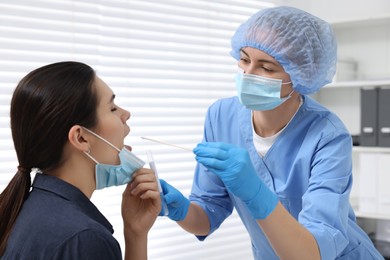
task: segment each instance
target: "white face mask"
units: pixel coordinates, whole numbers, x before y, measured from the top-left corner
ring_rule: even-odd
[[[276,79],[268,78],[251,74],[244,74],[242,70],[239,70],[236,75],[236,86],[239,99],[242,104],[246,107],[251,110],[258,110],[262,111],[267,110],[271,110],[277,107],[290,98],[293,91],[285,98],[280,98],[281,92],[281,88],[283,84],[289,84],[292,82],[282,83],[281,79]]]
[[[92,131],[88,129],[83,127],[87,131],[98,138],[106,143],[117,151],[119,152],[120,164],[118,165],[101,164],[94,158],[90,154],[86,152],[85,153],[88,157],[96,163],[95,170],[96,185],[96,189],[102,189],[108,187],[122,185],[129,183],[132,179],[134,172],[144,166],[145,162],[143,161],[126,148],[124,146],[121,151],[115,146],[103,138]]]

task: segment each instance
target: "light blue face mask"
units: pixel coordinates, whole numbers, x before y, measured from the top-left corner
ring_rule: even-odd
[[[95,170],[96,185],[96,189],[102,189],[108,187],[122,185],[126,184],[130,182],[135,171],[143,167],[145,163],[144,161],[137,157],[130,151],[124,147],[120,150],[112,144],[106,140],[95,133],[88,129],[84,128],[87,131],[106,143],[119,152],[120,165],[101,164],[87,152],[84,153],[92,160],[96,163]]]
[[[236,86],[239,99],[242,104],[246,107],[251,110],[257,110],[262,111],[267,110],[271,110],[277,107],[290,98],[293,91],[285,98],[280,98],[281,92],[281,88],[283,84],[290,84],[291,82],[284,83],[279,79],[273,79],[251,74],[244,74],[241,69],[236,75]]]

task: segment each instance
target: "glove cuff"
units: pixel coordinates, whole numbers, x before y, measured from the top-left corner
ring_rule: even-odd
[[[270,190],[262,183],[260,185],[259,183],[259,188],[257,193],[252,199],[248,200],[243,200],[243,202],[247,205],[249,210],[254,218],[257,219],[263,219],[267,218],[269,214],[271,214],[276,207],[278,203],[278,198],[276,194]]]
[[[172,203],[173,204],[168,204],[169,214],[168,212],[168,216],[171,220],[178,221],[183,221],[188,213],[190,205],[190,201],[186,198],[183,196],[180,202]]]

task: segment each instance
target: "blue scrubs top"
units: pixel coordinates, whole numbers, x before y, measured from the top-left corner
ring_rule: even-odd
[[[350,135],[339,118],[308,96],[303,96],[303,103],[290,123],[279,136],[263,158],[259,156],[254,146],[252,125],[251,111],[242,106],[237,97],[219,100],[210,107],[205,120],[204,137],[204,142],[224,142],[234,144],[247,150],[258,175],[269,188],[276,193],[280,201],[293,217],[309,230],[315,238],[319,247],[322,259],[349,259],[354,260],[383,259],[366,234],[356,223],[356,218],[349,202],[349,196],[352,184],[352,144]],[[196,167],[190,200],[198,204],[204,209],[210,220],[210,234],[215,231],[230,214],[235,207],[251,238],[254,258],[267,260],[278,259],[267,239],[243,202],[238,198],[228,192],[219,177],[198,164]],[[198,237],[201,241],[206,237]]]
[[[111,225],[88,198],[77,188],[55,177],[41,174],[37,174],[33,184],[33,188],[24,204],[13,228],[7,244],[6,251],[1,259],[76,259],[122,259],[121,250],[119,245],[115,238],[112,236],[113,230]]]

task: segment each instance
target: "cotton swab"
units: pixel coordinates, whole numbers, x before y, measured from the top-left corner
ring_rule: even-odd
[[[192,152],[192,149],[180,146],[173,144],[168,143],[163,141],[158,140],[146,137],[140,137],[143,139],[155,142],[166,145],[174,147],[188,151]]]

